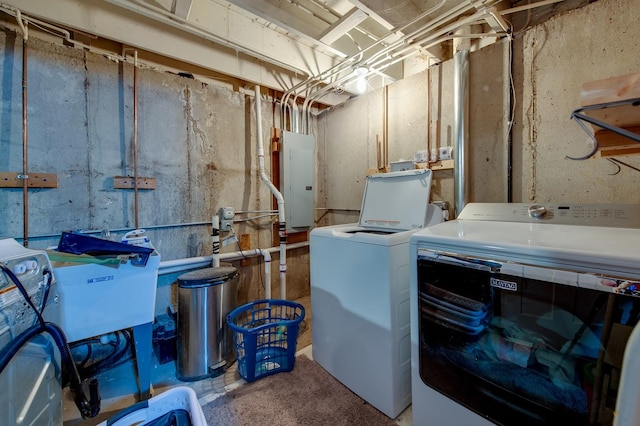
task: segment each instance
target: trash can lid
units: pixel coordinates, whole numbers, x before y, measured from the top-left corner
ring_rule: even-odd
[[[185,273],[178,277],[178,285],[183,288],[209,286],[221,284],[236,278],[239,274],[236,268],[231,266],[221,266],[219,267],[214,267],[202,269]]]

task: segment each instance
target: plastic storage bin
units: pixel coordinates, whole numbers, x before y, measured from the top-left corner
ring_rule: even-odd
[[[192,426],[208,426],[205,417],[194,390],[188,387],[182,386],[164,392],[148,400],[133,405],[121,411],[115,416],[99,424],[98,426],[116,426],[145,425],[164,416],[172,412],[184,414],[186,411]],[[185,424],[178,422],[177,425]],[[176,417],[180,417],[177,413]]]
[[[227,322],[232,331],[239,375],[247,381],[251,382],[265,376],[281,372],[291,371],[294,367],[296,347],[300,322],[304,319],[305,313],[304,307],[297,303],[285,300],[270,299],[256,301],[239,307],[230,312],[227,318]]]

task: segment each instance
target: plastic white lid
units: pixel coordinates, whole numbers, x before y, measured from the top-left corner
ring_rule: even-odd
[[[411,170],[371,175],[367,177],[360,215],[359,225],[366,228],[384,231],[404,231],[424,228],[426,224],[426,214],[429,201],[432,176],[432,171],[428,169]]]

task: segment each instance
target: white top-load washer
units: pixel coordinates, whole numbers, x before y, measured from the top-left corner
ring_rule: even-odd
[[[310,234],[311,305],[313,331],[312,351],[314,360],[337,379],[390,418],[394,418],[411,403],[409,284],[409,239],[417,231],[443,220],[442,209],[429,204],[432,171],[424,169],[395,172],[368,176],[366,183],[359,223],[315,228]]]

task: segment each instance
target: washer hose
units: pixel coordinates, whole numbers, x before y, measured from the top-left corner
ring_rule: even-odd
[[[97,378],[90,379],[88,384],[89,388],[90,399],[88,401],[84,394],[83,385],[72,357],[70,348],[63,331],[56,324],[44,321],[40,313],[33,304],[26,291],[18,279],[9,268],[0,263],[0,268],[7,274],[16,285],[29,304],[35,312],[38,318],[38,324],[32,326],[19,335],[4,347],[0,352],[0,374],[2,373],[11,360],[26,343],[35,336],[45,331],[50,334],[59,350],[61,355],[62,366],[67,368],[66,372],[69,376],[70,382],[70,388],[74,401],[80,412],[83,418],[91,418],[96,416],[100,410],[100,399]]]
[[[72,358],[70,349],[63,332],[55,323],[45,322],[44,331],[40,324],[35,325],[23,332],[2,349],[0,353],[0,374],[2,373],[11,360],[25,344],[35,336],[45,331],[50,334],[60,351],[63,366],[67,368],[67,373],[70,377],[70,388],[74,401],[80,412],[83,418],[91,418],[96,416],[100,410],[100,399],[97,379],[93,378],[89,380],[89,386],[90,398],[88,401],[84,395],[83,386],[74,362]]]

